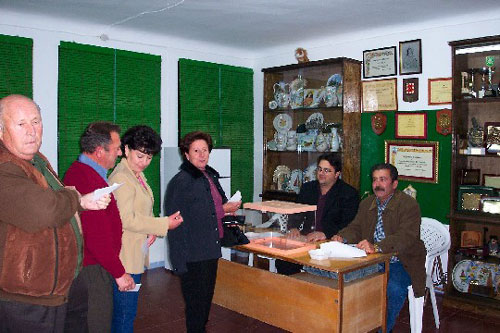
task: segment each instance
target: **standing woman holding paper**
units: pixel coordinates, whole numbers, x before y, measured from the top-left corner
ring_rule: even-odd
[[[208,319],[215,286],[218,260],[221,256],[221,250],[220,241],[223,236],[222,219],[225,214],[233,214],[240,206],[242,201],[229,202],[219,183],[219,173],[208,165],[210,153],[212,149],[212,138],[208,134],[201,132],[192,132],[185,135],[179,145],[184,162],[180,167],[180,171],[174,176],[168,185],[165,200],[165,213],[170,214],[179,210],[183,215],[185,221],[180,227],[168,233],[170,252],[170,257],[174,272],[180,276],[182,293],[185,301],[185,312],[187,332],[205,332],[205,326]]]
[[[132,276],[136,284],[140,283],[141,276],[144,271],[144,267],[149,265],[148,251],[157,236],[165,236],[168,230],[176,229],[183,220],[178,211],[167,217],[153,217],[153,210],[154,198],[143,172],[149,165],[153,156],[161,150],[161,138],[153,129],[147,126],[136,126],[129,129],[122,138],[122,152],[124,157],[114,170],[109,179],[112,182],[124,184],[114,192],[123,226],[122,243],[120,258],[127,272]],[[122,292],[114,288],[114,304],[112,328],[112,332],[133,332],[133,323],[137,312],[138,292]]]

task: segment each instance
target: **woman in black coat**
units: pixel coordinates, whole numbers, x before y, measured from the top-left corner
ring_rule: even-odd
[[[215,286],[218,260],[221,256],[220,240],[223,236],[222,217],[226,214],[234,213],[240,206],[241,202],[228,202],[227,198],[218,181],[219,175],[216,170],[208,166],[209,156],[213,146],[211,136],[202,132],[192,132],[185,135],[180,144],[180,148],[184,161],[179,171],[168,184],[165,200],[165,214],[169,216],[173,212],[181,211],[184,221],[179,228],[168,232],[170,256],[174,272],[181,277],[181,287],[186,306],[185,311],[187,332],[204,332],[209,314]]]

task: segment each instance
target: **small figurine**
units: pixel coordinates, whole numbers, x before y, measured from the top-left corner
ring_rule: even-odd
[[[309,62],[309,59],[307,55],[307,51],[305,49],[298,47],[295,51],[295,58],[297,59],[298,63],[304,63]]]

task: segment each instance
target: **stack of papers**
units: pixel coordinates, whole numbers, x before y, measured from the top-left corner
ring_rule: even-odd
[[[320,248],[327,252],[330,258],[352,258],[363,257],[367,256],[365,251],[357,248],[350,245],[341,243],[336,241],[331,241],[333,242],[328,242],[320,244]]]

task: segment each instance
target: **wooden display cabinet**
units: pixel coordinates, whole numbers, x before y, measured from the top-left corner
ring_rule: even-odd
[[[319,155],[333,151],[341,157],[343,165],[342,175],[346,182],[359,189],[360,175],[360,108],[360,89],[361,61],[345,58],[337,58],[264,69],[264,99],[263,140],[264,148],[263,183],[262,200],[282,200],[295,201],[301,182],[299,173],[308,178]],[[319,112],[324,119],[322,129],[310,129],[312,121],[308,123],[308,132],[296,135],[297,144],[296,148],[289,140],[285,145],[281,140],[291,131],[305,132],[307,120],[317,118]],[[315,149],[319,133],[323,133],[323,137],[329,144],[326,150],[322,148]],[[332,140],[331,128],[335,128],[340,138],[340,148],[337,150]],[[286,176],[287,168],[290,172],[287,180],[277,180]],[[281,138],[277,138],[279,132],[281,132]]]
[[[486,236],[480,245],[486,251],[488,239],[491,234],[500,237],[500,214],[481,213],[481,209],[463,209],[464,201],[463,193],[467,188],[462,187],[461,181],[464,170],[479,170],[481,174],[479,178],[483,180],[483,175],[500,174],[500,154],[489,152],[484,143],[473,152],[467,149],[471,140],[470,132],[474,118],[479,129],[487,123],[495,123],[500,124],[500,98],[498,88],[500,81],[500,35],[482,38],[449,42],[452,49],[453,80],[452,141],[452,160],[450,219],[451,248],[449,252],[448,279],[444,300],[445,304],[483,313],[488,312],[494,315],[500,315],[500,292],[495,296],[474,292],[470,282],[467,290],[467,281],[461,292],[454,286],[453,277],[454,268],[457,267],[455,275],[461,276],[465,264],[457,265],[462,260],[468,260],[496,265],[500,264],[499,257],[489,256],[479,259],[477,255],[468,255],[468,251],[459,251],[461,243],[461,232],[470,230],[477,231]],[[492,276],[491,287],[496,289],[500,287],[494,285],[500,281],[500,275]],[[483,191],[491,192],[491,189],[477,188],[476,193]],[[486,92],[482,91],[482,86],[486,87]],[[488,68],[493,70],[490,75]],[[484,154],[480,148],[485,148]],[[478,186],[485,185],[479,182]],[[483,140],[487,139],[485,134]],[[491,76],[491,86],[489,81]]]

